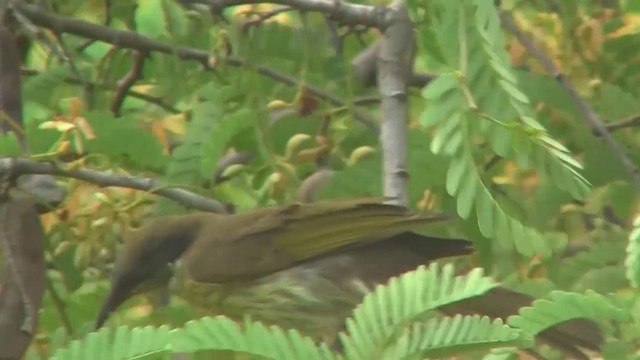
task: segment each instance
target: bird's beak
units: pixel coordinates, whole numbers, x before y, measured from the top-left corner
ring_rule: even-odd
[[[117,280],[113,282],[113,283],[109,293],[105,301],[104,301],[95,323],[95,330],[97,330],[103,326],[110,314],[126,301],[131,295],[136,286],[127,284]]]
[[[167,266],[150,278],[140,281],[125,281],[126,277],[118,277],[113,280],[110,291],[101,308],[96,319],[95,326],[95,330],[100,329],[108,319],[111,313],[118,309],[126,301],[133,296],[157,289],[168,284],[173,274],[171,267]]]

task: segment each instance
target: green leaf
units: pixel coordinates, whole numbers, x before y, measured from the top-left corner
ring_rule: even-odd
[[[465,179],[462,187],[459,192],[457,198],[457,205],[458,215],[464,219],[468,218],[473,207],[477,192],[476,188],[482,185],[477,182],[477,180],[474,176],[470,176]]]
[[[192,353],[205,350],[226,350],[254,355],[272,359],[285,360],[308,359],[327,360],[336,358],[331,352],[326,345],[316,345],[310,338],[304,337],[294,331],[285,331],[276,327],[268,327],[260,323],[247,321],[242,326],[223,316],[213,317],[207,317],[197,320],[188,322],[183,329],[176,329],[171,332],[170,346],[173,351],[179,353]]]
[[[447,175],[446,189],[448,193],[452,196],[456,194],[462,183],[463,178],[466,174],[468,167],[466,163],[467,157],[460,157],[455,159],[454,159],[449,168]]]
[[[603,296],[592,291],[588,291],[584,294],[575,293],[560,291],[553,291],[548,295],[547,299],[539,299],[533,302],[532,306],[520,309],[519,314],[509,317],[507,323],[512,326],[526,331],[533,335],[535,335],[548,328],[568,320],[582,318],[590,319],[599,322],[607,320],[617,320],[622,321],[628,318],[629,314],[613,305]]]
[[[494,206],[493,201],[494,201],[486,191],[480,191],[478,196],[476,210],[476,215],[478,219],[478,224],[480,232],[486,237],[491,238],[494,234],[495,230],[494,211]]]
[[[347,356],[351,359],[371,359],[407,334],[399,331],[414,322],[423,319],[430,312],[441,306],[483,294],[496,285],[488,278],[484,277],[481,269],[476,268],[464,276],[455,276],[453,266],[449,264],[441,267],[437,264],[432,264],[427,268],[423,266],[414,271],[406,273],[398,278],[394,278],[385,286],[378,286],[374,292],[367,295],[362,302],[355,310],[352,317],[346,320],[346,333],[340,334]]]
[[[426,322],[416,324],[404,332],[384,354],[383,358],[390,359],[446,358],[466,352],[487,350],[497,347],[513,346],[528,347],[533,343],[532,338],[525,333],[505,325],[501,319],[492,320],[487,317],[458,315],[454,317],[447,317],[440,319],[431,319]]]
[[[153,38],[158,38],[165,34],[165,20],[163,16],[164,12],[163,7],[163,0],[138,0],[138,5],[135,13],[136,31]]]
[[[51,358],[53,360],[57,360],[92,359],[97,357],[104,359],[132,359],[147,355],[168,352],[170,348],[169,345],[171,337],[170,332],[168,327],[153,328],[153,327],[136,328],[130,329],[126,327],[117,327],[112,337],[112,329],[108,328],[103,328],[97,332],[90,333],[82,339],[72,341],[67,347],[57,350]]]
[[[451,73],[445,73],[439,75],[436,79],[430,82],[422,91],[422,97],[428,100],[437,100],[442,97],[447,93],[451,91],[455,91],[458,89],[457,84],[457,78],[455,74]]]

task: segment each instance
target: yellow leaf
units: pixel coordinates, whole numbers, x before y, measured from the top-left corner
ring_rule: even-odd
[[[495,184],[502,185],[514,184],[514,182],[512,178],[507,176],[494,176],[492,179],[492,180]]]
[[[81,117],[77,117],[73,120],[78,127],[81,133],[83,133],[86,138],[90,140],[95,138],[95,134],[92,129],[91,125],[87,122],[85,118]]]
[[[275,110],[280,109],[287,108],[291,107],[291,104],[281,100],[273,100],[267,104],[267,109],[271,110]]]
[[[163,153],[168,154],[169,152],[169,142],[167,137],[165,125],[162,121],[153,121],[151,124],[151,132],[157,139],[163,148]]]
[[[136,85],[132,87],[132,90],[137,92],[147,94],[153,90],[154,86],[152,85],[146,84],[142,84],[140,85]]]
[[[640,31],[640,14],[635,14],[631,15],[626,15],[622,17],[622,21],[624,25],[612,32],[608,33],[606,37],[608,39],[621,37],[627,35],[636,33]]]
[[[70,105],[69,114],[72,118],[78,117],[83,111],[83,105],[82,101],[78,98],[73,98],[71,101]]]
[[[56,150],[57,153],[64,154],[69,152],[71,147],[71,145],[69,141],[62,141]]]
[[[61,121],[48,121],[41,123],[39,126],[40,129],[53,129],[57,130],[61,132],[66,132],[72,129],[76,128],[76,125],[72,123]]]
[[[162,121],[163,125],[166,130],[177,135],[184,135],[186,132],[186,113],[181,113],[179,114],[172,115],[165,117]]]

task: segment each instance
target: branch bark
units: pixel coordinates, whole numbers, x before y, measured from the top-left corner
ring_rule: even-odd
[[[367,5],[357,4],[339,0],[275,0],[270,3],[288,6],[306,12],[320,12],[330,15],[332,19],[342,24],[353,25],[361,25],[380,28],[384,28],[389,24],[389,19],[385,16],[385,12],[383,8]],[[264,3],[264,0],[190,0],[186,2],[193,4],[202,4],[210,6],[218,11],[231,6],[250,4],[257,4]]]
[[[375,86],[377,82],[377,67],[380,45],[380,41],[376,41],[362,51],[352,59],[351,65],[353,74],[365,88]],[[438,76],[434,74],[418,73],[412,73],[409,79],[409,86],[423,88]]]
[[[390,26],[386,28],[381,39],[378,57],[378,86],[381,97],[382,121],[380,137],[383,153],[384,184],[383,188],[385,197],[390,198],[390,202],[401,205],[408,205],[408,186],[407,153],[408,111],[408,81],[412,71],[413,60],[415,52],[415,46],[411,22],[405,5],[404,0],[395,0],[390,6]]]
[[[38,313],[41,305],[45,287],[45,269],[43,239],[43,232],[38,214],[48,211],[62,202],[66,195],[65,190],[58,186],[52,176],[44,175],[28,175],[16,177],[18,188],[4,195],[0,204],[0,256],[2,272],[0,279],[0,359],[17,359],[22,358],[34,335],[38,320]],[[0,11],[0,113],[2,117],[0,133],[13,132],[20,143],[23,153],[29,154],[29,148],[23,130],[23,122],[20,65],[20,54],[15,42],[15,36],[5,24],[6,18],[4,12]],[[4,172],[1,179],[13,179],[20,174]]]
[[[140,178],[87,169],[64,170],[51,163],[45,163],[23,158],[0,158],[0,177],[4,174],[8,173],[17,175],[32,174],[41,174],[74,178],[104,187],[112,186],[129,188],[149,192],[156,195],[162,196],[175,201],[184,206],[198,210],[222,213],[226,211],[225,206],[219,202],[209,198],[178,188],[167,186],[152,178]]]

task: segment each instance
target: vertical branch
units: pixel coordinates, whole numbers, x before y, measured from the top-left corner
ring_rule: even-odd
[[[115,117],[119,117],[121,114],[121,108],[124,102],[125,98],[130,92],[131,88],[142,75],[144,63],[147,54],[139,51],[134,51],[134,62],[129,72],[118,82],[112,103],[111,110]]]
[[[24,152],[28,152],[26,140],[22,131],[22,119],[21,78],[19,70],[19,53],[12,33],[4,25],[0,19],[0,131],[4,133],[9,131],[13,131],[21,146]],[[1,17],[5,14],[0,14]]]
[[[0,359],[17,359],[22,358],[34,335],[44,291],[45,264],[44,260],[43,233],[36,207],[32,199],[25,196],[16,197],[12,192],[0,201],[0,264]],[[12,130],[18,139],[24,153],[28,154],[29,150],[23,130],[21,79],[19,68],[20,56],[13,34],[5,25],[6,13],[0,9],[0,132],[5,133]],[[24,184],[39,177],[30,176],[21,178]],[[38,188],[27,189],[37,193]]]
[[[0,13],[0,132],[5,133],[11,130],[15,134],[25,155],[29,156],[30,152],[24,130],[22,107],[20,61],[21,57],[12,32],[5,24],[6,14]],[[38,210],[42,213],[47,212],[61,203],[66,195],[66,191],[56,183],[54,178],[49,175],[25,175],[18,178],[18,184],[21,189],[28,193],[36,199]]]
[[[389,26],[384,31],[378,55],[378,86],[381,97],[382,121],[380,140],[383,148],[384,190],[385,197],[392,198],[391,202],[400,205],[408,205],[408,182],[409,174],[407,168],[408,99],[407,91],[409,78],[412,72],[412,67],[415,48],[412,30],[412,26],[404,0],[395,0],[390,6],[388,16],[392,19]]]

